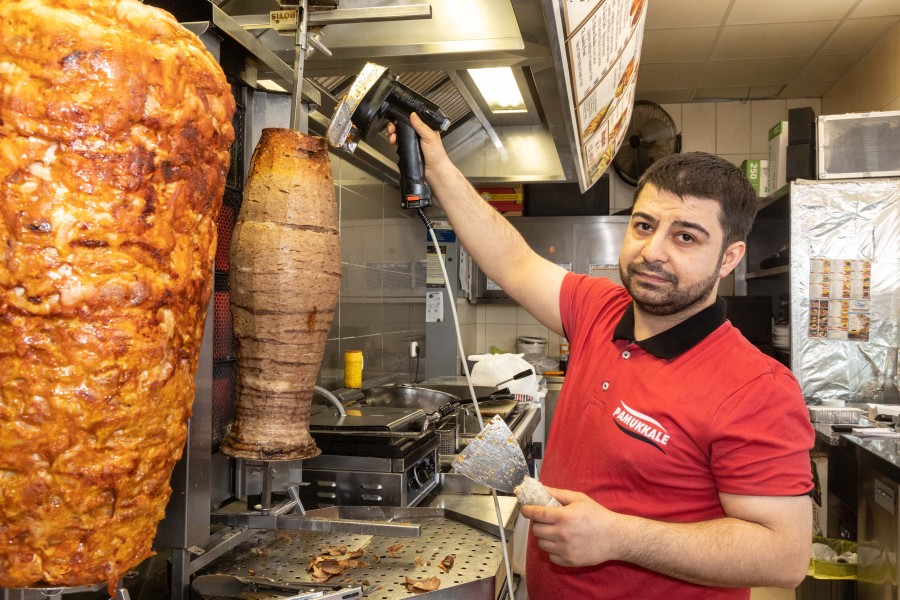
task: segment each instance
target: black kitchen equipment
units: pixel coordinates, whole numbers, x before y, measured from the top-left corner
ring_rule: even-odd
[[[423,208],[431,205],[431,191],[424,177],[424,162],[418,137],[408,119],[413,111],[432,129],[444,131],[450,126],[450,119],[437,105],[402,84],[384,67],[368,62],[352,85],[349,91],[336,108],[329,127],[327,136],[330,144],[353,152],[360,141],[383,129],[388,121],[395,122],[399,157],[400,185],[403,208]]]
[[[809,144],[816,145],[816,115],[813,107],[806,107],[788,108],[788,145]]]
[[[373,387],[362,390],[363,396],[362,404],[366,406],[388,406],[412,408],[419,408],[426,411],[427,425],[433,424],[439,439],[439,455],[454,455],[458,446],[458,413],[461,402],[459,397],[447,392],[409,384],[400,384]]]
[[[311,409],[309,428],[311,432],[326,433],[338,435],[365,435],[385,437],[417,437],[425,432],[424,424],[427,416],[423,409],[411,407],[385,406],[359,406],[347,407],[344,415],[336,415],[330,407],[316,406]]]
[[[812,180],[817,178],[817,148],[815,143],[803,143],[801,144],[788,144],[786,152],[786,177],[787,181],[794,181],[798,179]]]
[[[579,184],[575,182],[546,182],[524,184],[524,208],[523,215],[527,217],[548,216],[578,216],[609,215],[610,179],[610,175],[605,174],[582,194]]]
[[[670,115],[658,104],[648,101],[639,100],[634,103],[633,111],[625,138],[627,142],[622,144],[613,160],[614,169],[621,179],[632,186],[636,186],[639,178],[653,162],[670,154],[681,152],[681,134],[677,132],[675,124]]]
[[[389,385],[362,389],[363,398],[360,402],[362,406],[383,407],[419,408],[426,412],[426,417],[433,417],[436,413],[443,418],[462,405],[472,404],[471,394],[467,385],[455,384],[437,384],[424,386],[405,384]],[[516,398],[504,385],[534,373],[530,368],[493,387],[487,386],[472,386],[479,403],[497,400],[507,400]]]

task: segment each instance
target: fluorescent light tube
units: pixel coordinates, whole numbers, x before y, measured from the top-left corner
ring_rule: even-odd
[[[527,112],[523,97],[510,67],[471,69],[467,70],[483,97],[492,112],[497,113]]]

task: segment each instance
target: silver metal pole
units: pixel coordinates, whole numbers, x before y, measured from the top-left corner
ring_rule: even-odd
[[[309,107],[302,102],[302,93],[304,64],[306,55],[308,23],[308,0],[301,0],[298,7],[301,12],[295,38],[295,54],[293,70],[293,86],[291,100],[291,128],[304,133],[308,132]]]

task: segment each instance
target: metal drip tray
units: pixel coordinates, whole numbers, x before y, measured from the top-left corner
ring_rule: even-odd
[[[494,598],[503,578],[503,553],[498,537],[452,518],[440,508],[413,509],[402,521],[421,525],[420,538],[377,537],[366,535],[284,531],[260,531],[225,556],[212,563],[199,574],[221,573],[245,577],[250,575],[287,583],[312,581],[307,566],[313,558],[326,552],[330,548],[346,546],[348,552],[363,550],[356,566],[347,568],[326,583],[352,587],[361,586],[371,600],[390,600],[414,596],[405,586],[406,578],[427,579],[436,576],[441,582],[440,589],[427,594],[428,598],[440,599],[463,598]],[[248,600],[274,600],[285,597],[283,593],[261,590],[241,592],[237,598]],[[444,573],[438,565],[446,556],[453,554],[455,561],[448,573]],[[416,516],[415,510],[426,516]]]
[[[503,419],[512,431],[523,450],[531,443],[532,435],[537,426],[540,419],[541,412],[539,407],[520,404],[517,409]],[[460,449],[465,447],[478,434],[477,425],[473,425],[472,430],[465,432],[460,431],[459,438]]]

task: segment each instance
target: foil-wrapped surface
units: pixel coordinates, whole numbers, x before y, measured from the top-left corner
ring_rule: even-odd
[[[882,390],[886,358],[898,347],[898,315],[900,308],[900,178],[797,182],[791,185],[791,366],[807,399],[837,399],[852,402],[882,402]],[[831,290],[831,337],[820,337],[811,331],[811,307],[822,294],[811,281],[811,265],[816,260],[832,261],[868,261],[870,268],[867,299],[854,299],[854,307],[861,315],[868,314],[868,330],[838,340],[840,315],[833,312],[841,298],[841,290]]]

